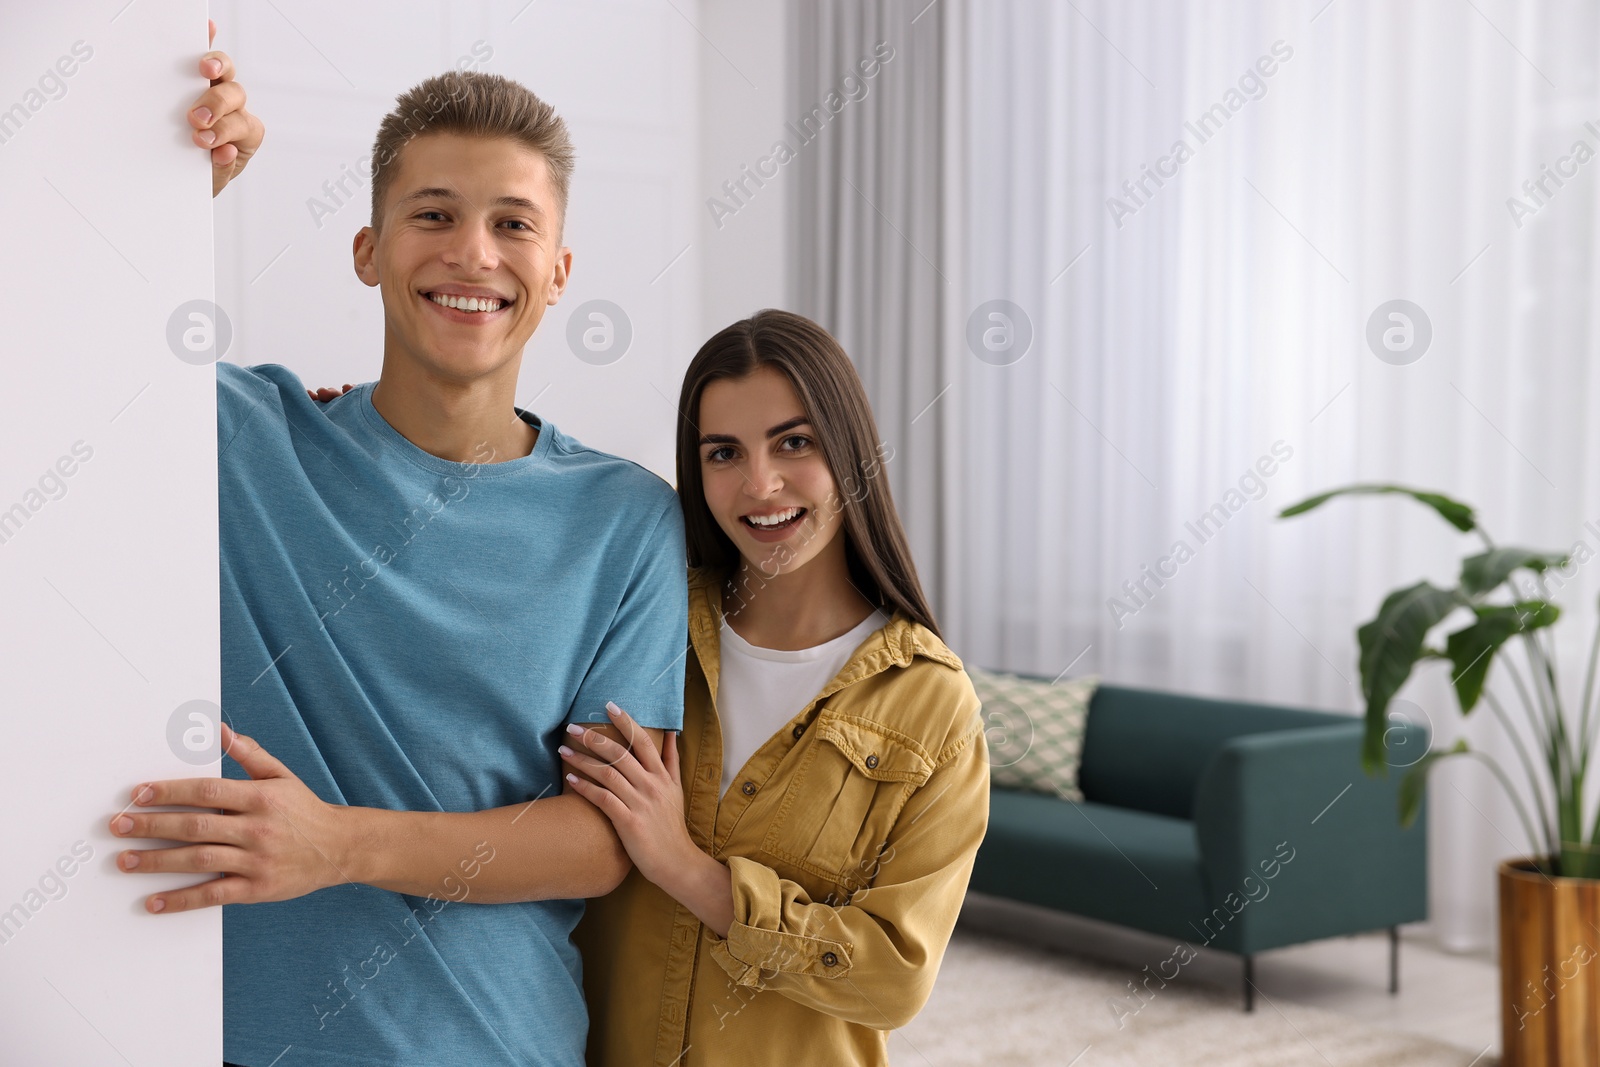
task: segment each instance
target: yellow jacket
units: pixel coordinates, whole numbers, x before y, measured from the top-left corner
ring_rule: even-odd
[[[989,770],[977,698],[959,660],[936,636],[901,613],[867,639],[833,681],[783,729],[760,747],[721,797],[722,741],[715,708],[721,611],[719,583],[698,572],[690,582],[690,658],[687,665],[684,728],[679,742],[687,821],[693,841],[732,869],[735,920],[725,940],[703,926],[691,912],[634,871],[614,893],[591,901],[577,932],[590,1015],[589,1062],[593,1067],[761,1067],[766,1064],[875,1065],[887,1063],[887,1032],[912,1020],[929,995],[963,898],[988,815]]]

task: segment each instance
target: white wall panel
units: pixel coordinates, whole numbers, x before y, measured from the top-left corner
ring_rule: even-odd
[[[107,0],[71,5],[8,5],[0,52],[0,199],[7,207],[0,267],[6,388],[0,391],[0,687],[5,729],[0,745],[0,811],[7,813],[0,865],[0,1062],[18,1067],[126,1064],[216,1065],[221,1051],[220,912],[151,916],[141,906],[147,893],[187,883],[183,877],[126,875],[112,866],[119,844],[106,827],[142,780],[216,774],[214,718],[195,753],[169,741],[169,725],[181,706],[200,700],[213,716],[219,696],[214,371],[206,354],[169,346],[169,322],[183,304],[213,299],[209,170],[205,152],[190,144],[183,114],[206,85],[194,69],[206,45],[204,0],[133,5]]]

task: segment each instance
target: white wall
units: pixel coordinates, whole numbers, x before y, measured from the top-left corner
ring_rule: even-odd
[[[784,139],[789,110],[791,65],[789,59],[790,12],[788,0],[701,0],[699,98],[702,119],[695,217],[698,223],[698,251],[702,282],[701,341],[719,329],[764,307],[793,307],[788,220],[795,176],[790,168],[767,163],[764,170],[777,176],[765,179],[759,171],[777,141]],[[731,194],[724,183],[736,183]]]
[[[125,0],[7,7],[0,43],[0,198],[8,207],[0,274],[8,314],[2,341],[7,386],[0,393],[0,661],[5,735],[0,744],[0,808],[6,819],[0,868],[0,1062],[21,1067],[128,1063],[215,1067],[221,1056],[221,919],[219,909],[161,916],[143,912],[146,894],[192,883],[191,877],[123,874],[112,863],[122,844],[107,827],[141,781],[215,775],[219,681],[214,370],[207,359],[168,345],[172,314],[190,301],[211,299],[209,177],[205,152],[189,143],[182,115],[206,84],[194,69],[206,44],[203,0],[125,6]],[[192,700],[205,709],[197,725],[186,718]],[[193,751],[182,734],[201,725]]]

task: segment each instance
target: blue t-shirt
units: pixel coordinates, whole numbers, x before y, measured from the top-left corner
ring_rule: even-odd
[[[414,446],[378,415],[367,384],[326,405],[311,401],[297,376],[282,367],[217,364],[223,711],[230,724],[258,741],[327,802],[394,810],[473,812],[560,794],[563,774],[556,748],[568,721],[605,721],[604,703],[613,699],[646,727],[680,728],[687,626],[686,571],[681,513],[670,486],[640,466],[586,447],[525,411],[539,435],[531,455],[500,462],[447,462]],[[580,1065],[588,1029],[579,959],[569,937],[583,911],[581,899],[486,905],[471,901],[471,877],[509,844],[498,840],[462,856],[452,900],[432,900],[349,883],[283,902],[224,907],[225,1059],[265,1067],[286,1051],[295,1065]],[[237,764],[224,759],[225,776],[244,778]]]

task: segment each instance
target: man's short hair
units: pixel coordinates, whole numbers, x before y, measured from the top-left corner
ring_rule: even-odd
[[[564,122],[551,106],[521,84],[504,76],[480,71],[450,71],[425,80],[397,97],[395,109],[381,121],[372,153],[372,227],[379,228],[384,199],[398,169],[400,151],[412,138],[429,133],[453,133],[473,136],[510,138],[544,155],[563,223],[575,153]]]

